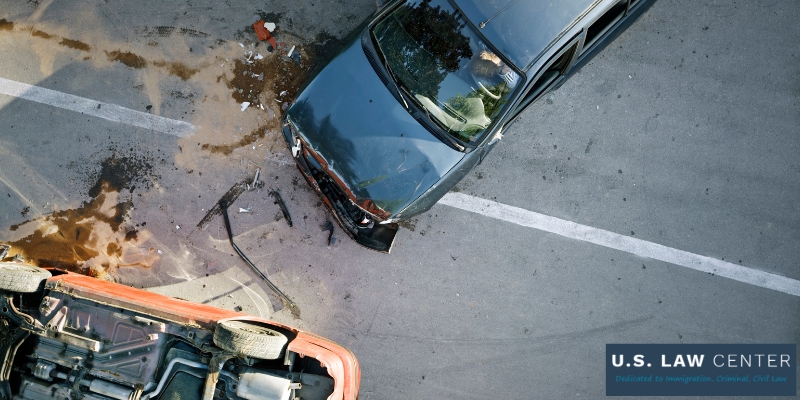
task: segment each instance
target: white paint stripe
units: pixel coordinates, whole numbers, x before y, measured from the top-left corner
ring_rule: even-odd
[[[158,116],[130,109],[113,104],[101,102],[53,90],[43,88],[7,79],[0,78],[0,94],[3,94],[73,111],[115,122],[122,123],[155,131],[180,137],[189,137],[196,129],[194,125],[190,123]]]
[[[532,228],[622,251],[629,253],[728,278],[745,283],[774,290],[796,296],[800,296],[800,281],[774,274],[695,254],[608,231],[591,227],[484,199],[460,193],[448,193],[438,202],[445,205],[523,226]]]

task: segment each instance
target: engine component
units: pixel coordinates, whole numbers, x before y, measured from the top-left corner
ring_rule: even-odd
[[[52,381],[53,379],[50,373],[55,370],[56,364],[40,359],[36,364],[32,366],[33,375],[38,378],[44,380],[48,381]]]

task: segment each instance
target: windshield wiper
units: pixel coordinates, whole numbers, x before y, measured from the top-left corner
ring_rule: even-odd
[[[409,106],[405,99],[405,98],[397,82],[396,76],[392,70],[386,57],[383,57],[384,65],[397,91],[399,96],[407,110],[409,109]]]
[[[427,119],[417,118],[417,120],[421,122],[423,121],[427,122],[426,126],[431,133],[435,136],[441,140],[445,141],[449,144],[454,148],[458,150],[463,152],[466,148],[453,138],[451,136],[448,132],[445,131],[446,128],[441,125],[432,118],[429,111],[426,107],[422,107],[425,111],[427,115]]]
[[[380,43],[374,31],[370,30],[370,37],[372,41],[372,46],[375,52],[382,61],[383,65],[386,70],[388,75],[394,86],[407,111],[410,108],[398,84],[398,80],[392,69],[389,64],[389,61],[380,45]]]

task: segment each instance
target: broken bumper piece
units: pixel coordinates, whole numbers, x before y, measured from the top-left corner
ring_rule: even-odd
[[[314,157],[294,132],[290,124],[283,123],[283,136],[292,152],[299,170],[329,208],[340,226],[349,236],[362,246],[378,251],[388,253],[391,249],[394,239],[399,228],[398,223],[381,223],[378,218],[355,204],[345,191],[331,176],[326,169]]]

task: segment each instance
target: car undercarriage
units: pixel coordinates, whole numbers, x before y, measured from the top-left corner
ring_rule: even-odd
[[[0,379],[0,399],[84,399],[88,400],[211,399],[284,400],[290,399],[325,400],[334,393],[335,382],[319,359],[292,351],[287,344],[298,336],[297,331],[255,320],[217,318],[231,315],[229,311],[185,302],[187,306],[202,307],[197,319],[186,318],[186,313],[174,311],[176,303],[180,308],[184,302],[172,298],[149,311],[142,302],[121,300],[125,296],[113,296],[74,284],[83,278],[89,285],[97,279],[70,274],[74,282],[58,280],[59,271],[3,262],[4,271],[0,279],[0,350],[5,356]],[[5,279],[8,268],[20,269],[12,280]],[[18,288],[19,276],[28,286]],[[99,285],[120,286],[102,281]],[[146,292],[126,287],[127,291]],[[57,276],[44,281],[51,273]],[[32,284],[39,279],[40,288]]]

